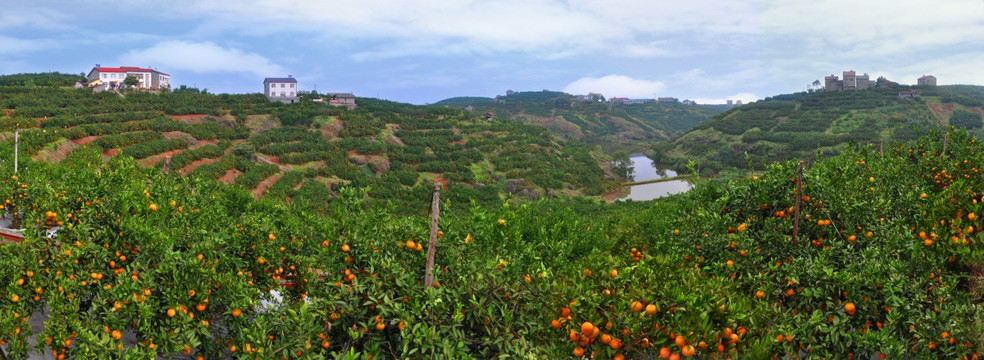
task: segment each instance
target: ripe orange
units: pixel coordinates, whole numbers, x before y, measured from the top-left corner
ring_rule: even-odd
[[[734,266],[734,262],[731,260],[727,260],[726,263],[727,266],[732,267]]]
[[[206,305],[202,303],[195,305],[196,310],[200,312],[204,311],[206,307]]]
[[[600,339],[601,339],[601,342],[605,344],[609,344],[612,340],[611,336],[607,334],[603,334]]]
[[[381,322],[378,322],[375,326],[376,330],[381,331],[385,329],[385,324]]]
[[[614,269],[612,269],[610,273],[610,277],[615,278],[618,276],[618,271]]]
[[[408,240],[406,243],[406,247],[409,249],[414,250],[416,249],[416,243],[413,241],[412,240]]]
[[[559,328],[561,324],[560,323],[557,319],[553,319],[551,322],[551,327],[555,329]]]
[[[633,301],[631,304],[631,308],[633,312],[638,312],[642,311],[643,307],[642,303],[638,301]]]
[[[158,206],[156,204],[152,203],[149,205],[149,209],[152,211],[156,211],[158,210]]]
[[[241,310],[237,308],[232,310],[232,315],[235,317],[239,317],[241,314]]]
[[[853,302],[849,302],[845,304],[844,307],[845,310],[848,314],[853,316],[855,314],[856,310],[855,304],[851,303]]]
[[[584,354],[584,350],[582,347],[578,346],[573,350],[573,355],[576,357],[582,357]]]
[[[570,315],[571,311],[569,307],[563,307],[561,311],[561,317],[564,318],[568,317]]]
[[[648,304],[646,307],[646,311],[645,311],[647,315],[655,315],[658,311],[658,310],[655,304]]]
[[[176,314],[176,310],[172,308],[168,308],[170,309],[167,309],[166,314],[169,318],[173,318]]]
[[[621,340],[616,338],[617,339],[612,339],[609,345],[613,350],[617,350],[621,348],[622,346],[622,342]]]
[[[679,336],[676,336],[674,341],[677,346],[677,347],[682,348],[687,345],[686,339],[681,335],[677,335]]]
[[[343,244],[341,248],[342,251],[345,252],[349,252],[350,250],[350,246],[347,244]]]
[[[743,223],[739,225],[737,229],[740,233],[741,232],[745,231],[747,227],[746,223]]]
[[[690,345],[685,345],[681,350],[681,352],[682,356],[686,357],[690,357],[694,355],[695,353],[695,349],[694,347]]]
[[[759,290],[755,293],[755,297],[759,299],[763,298],[765,295],[764,291],[760,290]]]
[[[593,334],[595,327],[592,323],[588,322],[584,322],[581,326],[581,330],[582,334],[589,336]]]
[[[112,338],[116,340],[120,340],[122,336],[122,333],[118,330],[113,330],[111,334]]]
[[[330,347],[330,342],[328,340],[324,340],[323,342],[322,340],[321,346],[322,348],[327,349]]]
[[[972,212],[967,215],[968,220],[972,221],[976,220],[976,215]]]
[[[669,348],[667,347],[662,347],[659,352],[659,358],[662,359],[667,359],[669,358],[671,353]]]

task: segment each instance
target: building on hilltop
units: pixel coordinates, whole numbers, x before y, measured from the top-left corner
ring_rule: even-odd
[[[356,98],[354,94],[350,93],[328,93],[324,94],[329,98],[329,104],[333,106],[345,107],[351,110],[356,108]]]
[[[922,86],[936,86],[937,84],[937,80],[935,76],[931,75],[923,75],[917,79],[917,85]]]
[[[872,88],[873,86],[867,73],[858,76],[854,70],[842,72],[843,80],[839,79],[838,76],[832,74],[828,76],[825,76],[825,90],[830,91],[853,90],[862,90]]]
[[[659,97],[658,99],[657,97],[657,102],[662,103],[673,103],[678,102],[678,99],[674,97]]]
[[[299,100],[297,92],[297,80],[292,75],[289,75],[285,78],[265,78],[263,82],[264,90],[264,94],[268,99],[270,101],[279,101],[285,103],[293,103]]]
[[[88,87],[92,88],[94,91],[113,90],[125,88],[124,80],[128,77],[132,76],[138,81],[134,88],[140,90],[149,90],[153,91],[162,89],[166,90],[170,88],[170,75],[159,71],[155,69],[123,66],[119,67],[103,67],[98,64],[86,75]]]

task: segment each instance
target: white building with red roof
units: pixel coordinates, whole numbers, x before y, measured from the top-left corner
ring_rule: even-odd
[[[120,67],[102,67],[98,65],[91,70],[87,76],[88,86],[96,91],[112,89],[118,89],[125,86],[124,81],[128,76],[132,76],[137,79],[136,89],[151,90],[170,89],[170,75],[153,69],[146,68],[122,66]]]

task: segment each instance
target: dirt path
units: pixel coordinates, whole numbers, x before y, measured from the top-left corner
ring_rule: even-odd
[[[167,115],[174,120],[180,121],[191,124],[199,123],[201,119],[208,115],[198,114],[190,114],[186,115]]]
[[[188,174],[198,167],[206,164],[210,164],[218,161],[222,157],[218,158],[203,159],[197,160],[189,164],[183,168],[176,171],[183,176]]]
[[[84,145],[92,142],[96,140],[100,136],[89,136],[78,139],[72,140],[71,141],[78,145]]]
[[[264,195],[268,188],[278,181],[284,174],[283,172],[279,172],[261,181],[256,188],[252,191],[253,195],[257,199]]]
[[[203,140],[199,141],[194,145],[189,146],[187,149],[179,149],[153,155],[143,159],[137,160],[142,166],[147,167],[155,166],[162,160],[166,157],[170,157],[183,152],[189,150],[195,149],[207,145],[214,145],[219,142],[215,140]]]
[[[218,181],[226,182],[226,183],[230,184],[234,184],[237,177],[242,174],[242,172],[236,169],[231,169],[226,172],[226,174],[219,178]]]

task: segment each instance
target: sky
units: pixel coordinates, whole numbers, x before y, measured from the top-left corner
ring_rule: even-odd
[[[151,67],[171,75],[172,86],[187,85],[218,93],[261,93],[263,78],[294,75],[301,90],[340,92],[424,105],[457,96],[497,96],[508,91],[562,91],[573,94],[601,93],[607,97],[650,98],[668,96],[705,103],[724,103],[727,99],[751,101],[779,94],[803,91],[815,80],[848,70],[911,85],[924,73],[937,76],[939,84],[984,84],[984,0],[733,0],[729,1],[605,0],[370,0],[348,1],[304,0],[0,0],[0,74],[41,72],[88,73],[94,65]]]

